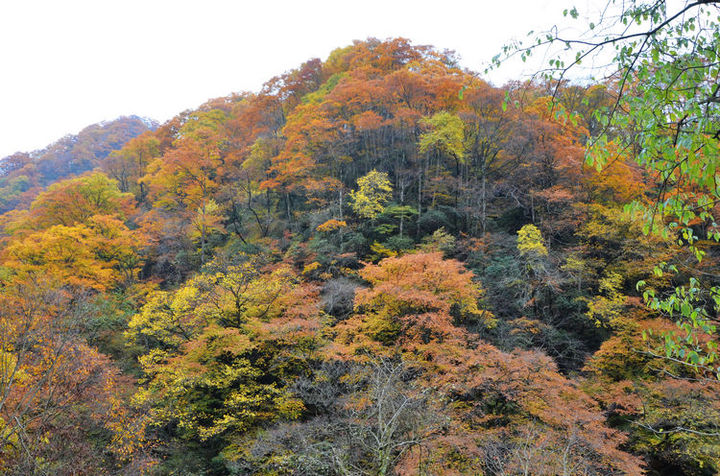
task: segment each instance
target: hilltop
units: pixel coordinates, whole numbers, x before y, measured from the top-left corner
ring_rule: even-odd
[[[59,180],[94,169],[113,151],[121,148],[131,139],[156,128],[158,124],[153,120],[136,116],[129,116],[90,125],[75,135],[68,135],[42,149],[30,152],[19,152],[0,159],[0,212],[5,212],[15,207],[27,206],[41,189]]]

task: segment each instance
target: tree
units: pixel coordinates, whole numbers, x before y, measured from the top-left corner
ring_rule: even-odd
[[[147,186],[149,198],[155,208],[171,213],[166,215],[181,235],[192,235],[197,232],[200,239],[200,265],[204,264],[209,251],[207,247],[207,236],[210,229],[220,230],[218,223],[220,214],[214,198],[220,187],[220,180],[228,152],[228,143],[224,124],[227,119],[227,113],[219,108],[194,112],[178,130],[172,146],[164,149],[164,155],[151,161],[145,169],[146,174],[138,181],[140,188]],[[173,237],[176,242],[180,237]]]
[[[56,225],[71,226],[77,224],[87,224],[87,220],[94,215],[116,215],[126,220],[134,210],[134,200],[131,194],[121,192],[116,181],[101,173],[93,173],[89,175],[58,182],[50,186],[33,201],[30,208],[30,213],[26,224],[16,224],[16,228],[44,229]]]
[[[46,275],[51,276],[66,284],[80,288],[89,288],[101,291],[132,283],[143,260],[140,251],[144,243],[144,235],[137,231],[130,230],[123,222],[112,216],[104,215],[96,215],[87,219],[85,224],[76,224],[72,226],[55,225],[46,229],[13,237],[0,253],[4,266],[18,275]]]
[[[541,233],[535,225],[529,224],[524,226],[518,231],[517,242],[517,248],[521,257],[525,260],[526,266],[526,275],[529,281],[534,283],[534,288],[539,285],[538,280],[544,284],[549,284],[547,269],[548,259],[548,251]],[[533,297],[536,292],[533,288],[531,292]]]
[[[271,159],[272,164],[268,170],[268,178],[260,183],[260,189],[276,190],[284,195],[287,219],[292,222],[292,196],[303,192],[308,199],[318,198],[330,191],[337,189],[340,185],[336,179],[323,173],[324,169],[321,159],[326,163],[336,162],[339,158],[336,149],[341,143],[339,129],[330,119],[325,109],[313,104],[301,104],[294,109],[282,131],[285,141],[284,146],[275,157]]]
[[[465,155],[464,144],[464,125],[462,121],[459,117],[448,112],[444,111],[435,114],[431,117],[424,120],[424,125],[429,128],[429,131],[421,135],[418,145],[419,150],[422,154],[433,150],[441,154],[447,154],[455,160],[459,161],[463,159]]]
[[[354,211],[361,217],[373,220],[383,212],[385,204],[389,201],[392,196],[392,186],[388,178],[388,174],[384,172],[379,172],[374,169],[365,175],[357,180],[358,187],[358,191],[351,191],[352,206]]]
[[[412,454],[415,458],[429,454],[432,440],[441,434],[448,422],[443,399],[431,388],[424,387],[415,378],[419,369],[410,363],[395,359],[378,359],[364,364],[330,361],[326,361],[317,366],[312,375],[298,379],[293,386],[294,391],[312,410],[304,421],[277,424],[255,437],[247,437],[238,444],[240,451],[227,456],[234,473],[247,474],[258,473],[331,475],[335,476],[399,474],[398,463]],[[407,464],[413,471],[422,467]]]
[[[144,352],[139,359],[144,376],[143,384],[133,398],[135,409],[144,409],[147,431],[171,427],[173,436],[186,441],[200,441],[219,449],[230,444],[232,439],[273,421],[298,418],[305,407],[287,388],[295,377],[306,372],[316,348],[319,328],[317,294],[313,288],[298,283],[292,271],[285,266],[279,266],[272,272],[262,273],[257,261],[246,259],[228,266],[216,261],[207,264],[207,273],[195,276],[174,292],[158,291],[150,295],[144,307],[130,320],[127,337]]]
[[[523,256],[528,255],[530,259],[537,259],[549,255],[540,231],[535,225],[529,224],[523,226],[518,232],[518,249]]]
[[[617,448],[626,440],[622,435],[604,425],[604,416],[587,395],[559,373],[549,358],[536,351],[505,353],[478,338],[477,333],[467,330],[495,324],[492,314],[477,307],[481,291],[457,261],[443,259],[440,253],[417,253],[381,261],[378,265],[368,265],[360,274],[371,286],[356,293],[356,314],[336,325],[334,344],[326,351],[331,355],[353,361],[367,361],[379,357],[400,356],[420,369],[413,383],[438,393],[452,403],[448,408],[450,419],[447,428],[425,442],[423,451],[406,451],[394,470],[400,474],[486,474],[571,474],[615,471],[638,474],[640,461]]]
[[[559,239],[566,239],[577,226],[577,217],[571,203],[582,200],[581,189],[582,180],[583,146],[587,133],[577,122],[573,113],[547,95],[537,87],[530,86],[527,92],[522,89],[512,91],[510,97],[514,99],[514,134],[506,140],[503,154],[508,164],[504,166],[507,173],[502,184],[534,223],[545,217],[545,229],[551,241],[557,234]],[[548,229],[551,224],[555,230]]]
[[[408,205],[390,205],[382,212],[391,216],[396,220],[400,219],[399,220],[399,237],[402,238],[403,236],[404,225],[405,221],[409,220],[418,214],[416,210]]]
[[[102,164],[102,168],[107,174],[118,182],[118,186],[122,193],[129,192],[134,193],[137,200],[141,202],[146,198],[147,191],[144,183],[138,181],[145,173],[145,169],[152,160],[160,155],[160,141],[152,134],[146,133],[138,137],[130,140],[122,149],[112,152]]]
[[[490,173],[497,169],[502,157],[501,153],[510,134],[512,125],[511,116],[507,111],[503,111],[503,93],[501,89],[495,88],[482,81],[478,81],[462,92],[465,108],[458,113],[466,126],[467,161],[471,167],[471,172],[466,185],[469,194],[467,201],[468,215],[472,216],[479,207],[481,231],[485,235],[487,220],[487,184]],[[476,183],[479,177],[480,183]]]
[[[624,308],[627,297],[620,292],[623,282],[623,277],[619,274],[615,272],[608,272],[604,277],[600,279],[599,288],[601,295],[587,301],[588,306],[587,317],[595,322],[598,327],[603,326],[617,326],[619,318]]]
[[[661,318],[648,319],[640,300],[633,306],[628,306],[622,317],[615,321],[616,331],[588,361],[584,370],[588,375],[587,390],[608,412],[608,419],[629,433],[629,446],[634,453],[643,455],[651,471],[697,475],[716,473],[720,467],[720,404],[716,396],[720,386],[717,380],[697,380],[692,369],[679,362],[668,362],[661,350],[666,345],[661,335],[677,329],[673,323]],[[653,336],[647,336],[648,329],[654,329]]]
[[[84,343],[81,334],[88,318],[83,313],[82,296],[72,296],[51,279],[44,277],[31,277],[3,285],[0,295],[0,470],[5,474],[70,474],[76,471],[91,473],[102,471],[99,465],[101,458],[93,449],[88,433],[102,431],[102,424],[108,418],[114,391],[119,385],[117,372],[109,359]]]
[[[397,352],[421,352],[425,348],[432,348],[435,342],[447,339],[457,339],[461,332],[456,324],[493,326],[495,322],[491,313],[478,307],[483,292],[479,285],[473,281],[473,274],[464,269],[459,261],[443,259],[441,252],[417,253],[383,259],[378,265],[367,265],[361,272],[361,277],[371,284],[371,288],[359,290],[355,296],[356,317],[338,324],[338,342],[348,346],[339,348],[345,353],[361,355],[365,352],[375,355],[393,356]]]
[[[201,264],[205,264],[206,252],[206,248],[209,234],[215,231],[225,231],[221,224],[222,218],[220,214],[220,208],[216,201],[212,199],[207,200],[203,200],[191,222],[192,223],[191,236],[200,240],[201,258]]]
[[[465,159],[465,137],[464,130],[465,126],[462,120],[456,115],[443,111],[423,120],[422,123],[430,130],[420,136],[418,143],[418,152],[427,155],[432,152],[435,157],[435,181],[440,180],[441,172],[444,168],[441,159],[448,158],[454,162],[456,176],[460,178],[460,168]],[[434,208],[438,192],[437,187],[433,192],[432,208]],[[458,194],[456,190],[456,205],[458,198]],[[428,160],[428,169],[430,164]]]
[[[610,2],[600,21],[590,23],[585,37],[570,38],[555,29],[540,37],[529,47],[506,48],[505,52],[526,58],[539,47],[550,47],[549,68],[543,71],[544,77],[555,82],[555,97],[569,71],[585,60],[607,49],[612,49],[614,71],[610,71],[614,97],[611,105],[597,115],[601,124],[600,131],[590,144],[587,156],[588,163],[600,169],[613,162],[617,151],[633,150],[635,160],[655,182],[652,203],[648,206],[637,205],[646,212],[646,231],[672,235],[691,248],[699,262],[705,253],[698,245],[700,239],[720,240],[720,235],[716,220],[720,191],[717,186],[716,161],[720,137],[720,96],[718,52],[720,48],[720,2],[715,0],[685,1],[676,4],[664,1],[634,0],[628,3]],[[717,312],[720,308],[720,288],[710,283],[702,287],[697,278],[667,294],[659,290],[648,289],[645,296],[650,307],[676,318],[684,335],[680,340],[668,334],[668,357],[677,358],[701,371],[720,376],[715,338],[702,343],[698,338],[699,333],[717,334]],[[564,15],[577,19],[581,13],[575,8],[565,10]],[[700,303],[706,297],[713,301],[712,312]]]

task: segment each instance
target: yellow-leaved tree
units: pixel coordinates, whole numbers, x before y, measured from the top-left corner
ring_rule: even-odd
[[[359,216],[373,220],[384,211],[385,205],[392,197],[392,186],[388,178],[388,174],[384,172],[379,172],[374,169],[365,175],[357,180],[358,190],[349,192],[352,200],[351,205],[353,209]]]
[[[527,224],[522,227],[518,232],[518,244],[517,246],[522,256],[537,257],[547,256],[548,252],[543,239],[541,232],[535,225]]]
[[[302,284],[290,268],[280,265],[271,270],[262,269],[256,260],[248,258],[239,263],[228,265],[210,262],[206,273],[197,275],[175,291],[159,291],[149,296],[147,303],[131,321],[126,335],[142,354],[139,359],[144,374],[141,387],[133,399],[135,410],[142,416],[150,437],[154,428],[174,428],[172,437],[187,440],[214,441],[228,446],[236,436],[278,419],[298,417],[305,407],[287,388],[296,376],[305,373],[318,345],[319,328],[317,294],[313,287]],[[116,439],[123,441],[121,430]]]

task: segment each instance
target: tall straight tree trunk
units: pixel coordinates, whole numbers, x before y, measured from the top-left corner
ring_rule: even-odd
[[[400,178],[402,179],[399,179],[400,193],[400,203],[402,207],[404,204],[404,198],[405,182],[404,178]],[[399,234],[402,239],[403,234],[404,216],[404,212],[400,217],[400,221]]]
[[[202,205],[202,212],[201,235],[201,266],[205,264],[205,259],[206,237],[206,200],[203,200]]]
[[[287,217],[289,223],[292,222],[291,214],[290,199],[289,194],[287,191],[285,194],[286,209]]]
[[[422,170],[418,174],[418,202],[417,206],[418,212],[417,229],[418,237],[420,232],[420,219],[422,212]]]
[[[531,190],[530,194],[531,202],[531,218],[533,225],[535,222],[535,215],[534,200],[534,196]]]
[[[343,191],[342,186],[343,188],[342,181],[340,186],[339,193],[339,219],[342,220],[343,218]]]
[[[482,173],[481,192],[481,215],[482,235],[485,235],[486,231],[486,176],[484,168]]]

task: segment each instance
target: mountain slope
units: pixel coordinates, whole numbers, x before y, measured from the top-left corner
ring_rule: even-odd
[[[215,475],[480,474],[710,474],[720,468],[718,381],[701,379],[679,363],[665,360],[662,333],[674,327],[672,321],[645,308],[635,283],[640,280],[662,293],[682,280],[651,272],[655,264],[685,264],[690,256],[673,238],[642,234],[642,222],[623,205],[657,194],[656,178],[640,174],[627,150],[601,172],[584,166],[584,148],[593,127],[592,111],[612,102],[612,84],[568,85],[554,99],[550,83],[511,83],[499,89],[460,67],[453,54],[400,39],[359,41],[270,80],[260,91],[216,98],[126,142],[120,150],[67,158],[68,142],[54,156],[70,171],[94,171],[52,182],[26,205],[0,216],[0,361],[24,378],[0,381],[8,403],[0,405],[0,468],[10,474],[211,474]],[[709,246],[702,263],[709,276],[720,270],[720,252]],[[35,167],[33,157],[10,175]]]
[[[158,127],[154,121],[136,116],[129,116],[88,126],[75,135],[66,136],[43,149],[27,153],[19,152],[0,159],[0,212],[5,212],[17,206],[26,206],[41,188],[73,175],[78,175],[97,167],[114,150],[119,150],[131,139]]]

